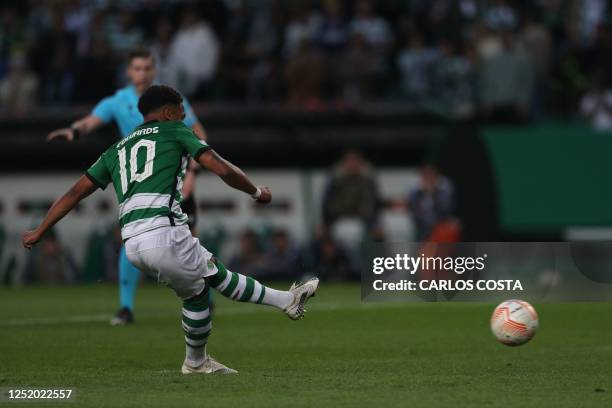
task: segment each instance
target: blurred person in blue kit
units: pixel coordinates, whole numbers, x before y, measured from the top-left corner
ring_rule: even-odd
[[[453,183],[446,177],[440,173],[437,167],[429,163],[424,163],[419,170],[420,181],[418,186],[408,193],[406,198],[399,200],[398,205],[411,213],[416,229],[415,240],[419,241],[444,242],[455,242],[459,240],[460,234],[460,225],[454,215],[455,207],[455,193]]]

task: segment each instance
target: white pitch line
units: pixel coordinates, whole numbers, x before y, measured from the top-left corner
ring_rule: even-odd
[[[92,314],[90,315],[80,315],[16,319],[0,320],[0,327],[16,326],[45,325],[87,323],[110,321],[113,315],[105,314]],[[346,310],[353,310],[373,308],[401,308],[406,307],[409,303],[354,303],[350,304],[342,303],[323,303],[319,304],[314,304],[307,307],[308,310],[321,311]],[[225,316],[255,314],[274,310],[270,307],[258,308],[249,307],[239,308],[221,308],[215,311],[215,316]],[[171,317],[179,314],[180,310],[173,313],[140,313],[139,316]]]
[[[100,321],[109,320],[110,316],[106,314],[96,314],[94,315],[82,315],[66,316],[42,318],[14,319],[4,320],[0,321],[0,326],[16,326],[39,325],[64,324],[65,323],[86,323]]]

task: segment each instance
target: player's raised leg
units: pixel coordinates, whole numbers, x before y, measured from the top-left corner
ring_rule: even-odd
[[[263,304],[273,306],[281,310],[289,316],[293,321],[302,318],[306,310],[304,307],[309,298],[314,296],[318,287],[319,279],[313,278],[303,283],[297,284],[295,282],[289,291],[284,291],[278,290],[265,286],[253,278],[230,271],[220,261],[215,260],[218,272],[208,278],[208,282],[224,296],[236,301]]]

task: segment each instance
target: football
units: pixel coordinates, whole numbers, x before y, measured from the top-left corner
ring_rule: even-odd
[[[490,325],[493,334],[499,342],[506,345],[513,346],[518,346],[524,344],[533,338],[538,328],[539,324],[538,316],[534,308],[528,302],[514,299],[503,302],[496,307],[491,317]]]

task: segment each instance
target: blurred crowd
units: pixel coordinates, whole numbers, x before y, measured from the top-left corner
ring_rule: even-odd
[[[608,119],[607,91],[611,73],[612,37],[607,0],[327,0],[211,0],[195,2],[172,0],[3,0],[0,5],[0,106],[22,112],[36,104],[56,108],[75,103],[92,103],[124,84],[123,70],[125,53],[137,46],[149,47],[157,58],[159,82],[175,86],[194,101],[231,101],[240,103],[279,102],[304,109],[323,109],[330,104],[349,105],[361,101],[382,100],[423,105],[457,117],[478,117],[505,120],[538,118],[545,113],[574,113],[579,105],[584,115],[602,123]]]
[[[200,228],[199,240],[207,249],[224,260],[229,269],[264,280],[285,279],[299,279],[305,275],[316,275],[322,279],[339,281],[359,280],[365,245],[384,245],[388,238],[381,218],[383,210],[405,212],[413,219],[414,235],[402,237],[407,241],[436,242],[456,242],[460,240],[461,226],[455,212],[455,192],[452,182],[430,163],[424,163],[419,170],[419,181],[398,197],[382,197],[374,166],[358,151],[347,151],[328,173],[319,209],[320,216],[309,237],[304,241],[297,239],[285,227],[269,224],[256,224],[236,233],[230,233],[221,225]],[[41,245],[26,253],[26,259],[19,265],[11,254],[1,255],[5,245],[5,234],[0,224],[0,284],[15,282],[54,284],[81,282],[116,281],[118,277],[117,263],[119,250],[122,244],[118,225],[114,222],[95,226],[87,237],[82,262],[76,262],[69,245],[53,230],[43,238]]]

